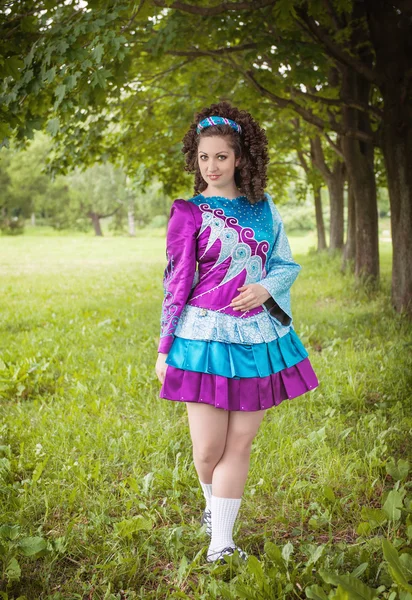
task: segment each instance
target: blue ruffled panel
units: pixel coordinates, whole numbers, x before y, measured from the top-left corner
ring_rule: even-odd
[[[308,353],[296,333],[292,328],[288,334],[269,343],[251,344],[230,344],[214,341],[191,340],[177,337],[174,340],[166,361],[167,364],[180,369],[223,376],[229,378],[266,377],[298,363],[308,357]]]

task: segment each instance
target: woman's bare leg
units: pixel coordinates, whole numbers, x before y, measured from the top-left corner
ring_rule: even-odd
[[[252,443],[266,410],[252,412],[230,411],[229,416],[228,429],[224,453],[213,471],[211,505],[211,539],[206,558],[210,562],[221,559],[223,553],[229,553],[234,550],[229,550],[237,547],[233,539],[233,528],[239,510],[250,463],[250,454]],[[245,558],[246,554],[239,548],[240,557]]]
[[[228,432],[229,412],[206,404],[190,403],[186,403],[188,415],[190,432],[193,448],[193,457],[196,470],[201,482],[208,483],[212,483],[212,478],[215,467],[221,458],[225,448],[227,432]]]
[[[243,493],[248,473],[250,461],[250,455],[252,443],[266,412],[266,410],[252,412],[230,411],[225,446],[223,454],[213,471],[213,477],[212,481],[213,489],[213,495],[222,498],[241,498]]]

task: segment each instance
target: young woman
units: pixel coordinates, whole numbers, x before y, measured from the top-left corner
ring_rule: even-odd
[[[240,110],[224,101],[201,110],[182,141],[187,171],[195,173],[194,197],[187,200],[175,200],[172,206],[167,234],[167,265],[164,275],[164,296],[156,373],[162,385],[159,397],[175,401],[186,402],[195,466],[207,504],[201,519],[210,538],[207,554],[207,562],[222,561],[237,550],[243,559],[248,555],[233,542],[233,530],[248,473],[252,441],[267,410],[317,387],[318,381],[308,358],[308,354],[294,330],[290,305],[290,288],[301,268],[293,259],[280,215],[269,195],[264,191],[268,158],[266,133],[247,111]]]

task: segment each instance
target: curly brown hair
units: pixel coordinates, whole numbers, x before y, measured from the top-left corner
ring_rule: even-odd
[[[229,144],[235,152],[235,157],[241,159],[239,165],[235,170],[235,183],[242,195],[246,196],[251,204],[265,199],[264,192],[267,180],[267,165],[269,161],[267,146],[268,142],[265,132],[247,111],[238,109],[225,100],[202,109],[202,110],[194,115],[194,120],[184,137],[182,151],[185,155],[186,166],[185,170],[191,173],[195,173],[194,192],[196,196],[206,189],[207,184],[202,177],[198,163],[198,146],[200,139],[204,137],[217,136],[227,137]],[[196,130],[198,123],[208,116],[220,116],[233,120],[241,126],[242,130],[241,135],[228,125],[214,125],[203,130],[198,134]]]

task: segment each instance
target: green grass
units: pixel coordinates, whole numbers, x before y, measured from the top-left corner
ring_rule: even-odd
[[[390,244],[381,242],[382,281],[379,291],[356,289],[351,273],[341,274],[339,257],[304,252],[313,245],[313,236],[290,238],[297,262],[304,266],[293,289],[294,324],[320,380],[319,389],[269,410],[254,441],[250,473],[236,528],[236,540],[253,557],[244,565],[211,566],[204,563],[207,540],[198,523],[204,503],[192,460],[185,405],[158,399],[159,386],[154,373],[162,292],[161,279],[164,266],[164,238],[156,230],[132,239],[81,235],[0,237],[0,411],[0,517],[1,599],[68,599],[184,598],[197,599],[246,598],[369,598],[373,587],[380,598],[408,600],[412,599],[412,481],[408,460],[411,456],[412,331],[405,317],[393,313],[390,303]]]

